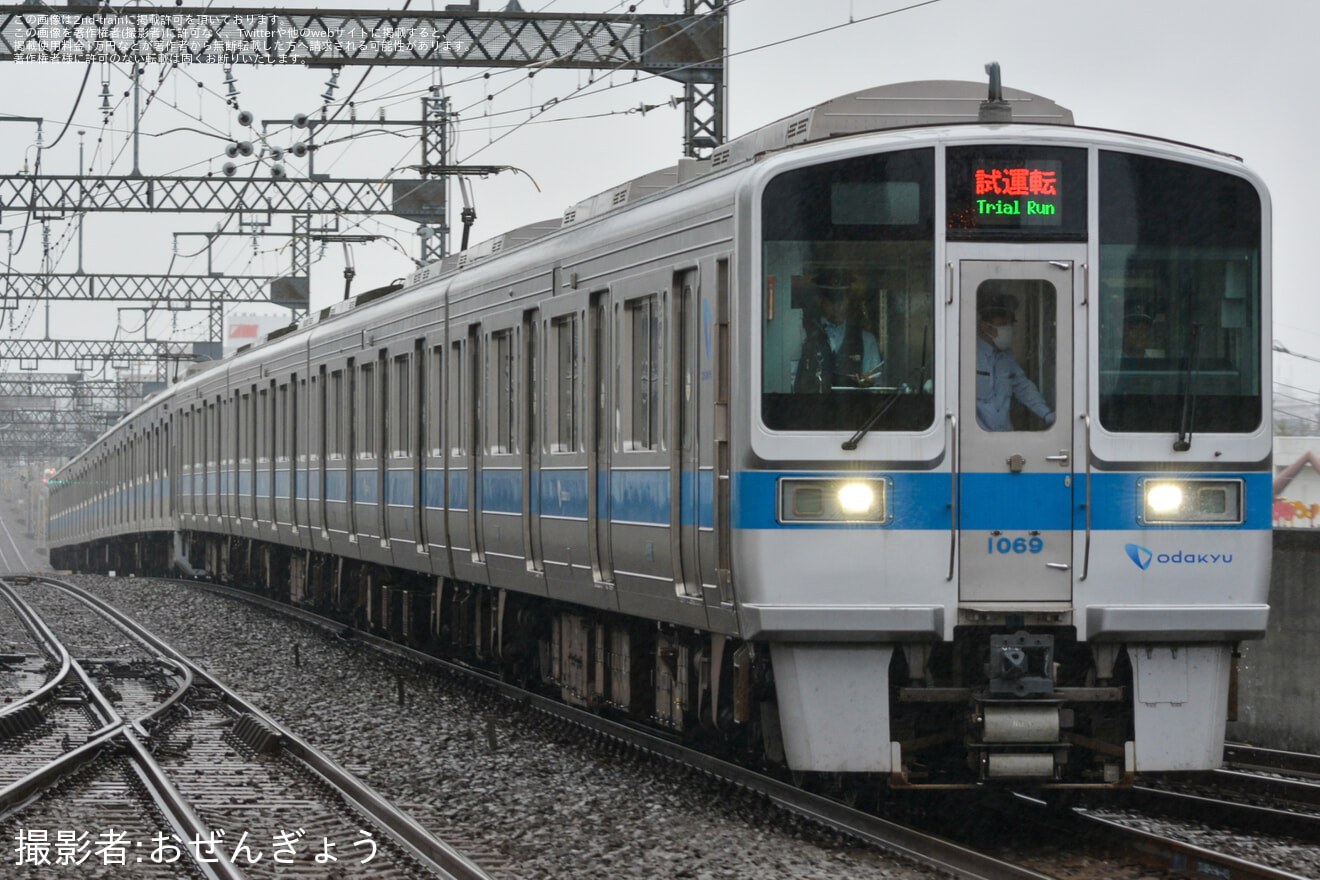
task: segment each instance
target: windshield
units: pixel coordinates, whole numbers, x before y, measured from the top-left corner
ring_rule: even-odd
[[[1261,421],[1260,329],[1261,309],[1261,201],[1250,182],[1222,172],[1144,156],[1104,151],[1100,155],[1100,422],[1106,429],[1119,432],[1179,432],[1193,395],[1196,432],[1251,432]]]
[[[767,427],[778,430],[856,430],[886,407],[871,431],[920,430],[933,423],[934,352],[932,346],[934,255],[933,198],[934,151],[927,148],[850,159],[783,173],[766,185],[762,210],[762,418]]]

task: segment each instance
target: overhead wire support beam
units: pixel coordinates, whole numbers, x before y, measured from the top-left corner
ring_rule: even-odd
[[[710,80],[723,71],[723,25],[693,20],[691,15],[583,14],[459,11],[316,10],[197,7],[118,9],[84,6],[67,7],[0,5],[0,61],[94,61],[111,54],[126,62],[182,61],[222,63],[289,63],[319,66],[381,65],[398,66],[540,67],[641,70],[684,82]]]
[[[30,273],[8,272],[0,276],[0,304],[15,299],[43,299],[69,301],[154,301],[165,309],[187,309],[190,304],[210,304],[220,302],[264,302],[269,300],[269,286],[273,276],[157,275],[75,273]]]
[[[94,396],[103,397],[118,395],[141,397],[142,382],[118,379],[83,379],[81,373],[43,373],[21,374],[8,373],[0,377],[0,400],[7,398],[33,398],[52,399],[56,402],[66,401],[83,402]]]
[[[25,360],[64,360],[83,361],[102,360],[120,362],[169,360],[194,361],[193,342],[168,342],[133,340],[74,340],[70,339],[44,340],[0,339],[0,359]]]
[[[647,72],[685,85],[686,156],[705,156],[725,139],[726,0],[684,0],[684,14],[669,15],[484,12],[477,10],[409,11],[317,10],[191,7],[114,10],[93,5],[68,7],[0,5],[0,61],[101,61],[228,64],[287,63],[334,68],[359,65],[524,68],[531,73],[550,68]]]
[[[99,433],[103,431],[121,417],[121,413],[86,411],[21,409],[0,409],[0,423],[12,428],[29,428],[40,427],[70,431],[81,431]]]
[[[81,432],[60,428],[11,427],[0,425],[0,458],[11,459],[36,456],[73,455],[81,451],[109,427],[109,422],[101,430]]]
[[[337,179],[170,177],[99,177],[48,175],[0,175],[0,211],[69,212],[110,211],[132,213],[168,212],[181,213],[228,213],[237,212],[304,215],[311,213],[392,214],[421,223],[433,218],[433,210],[443,210],[442,200],[432,199],[434,181],[394,180],[384,187],[381,180]],[[442,202],[432,209],[431,201]]]

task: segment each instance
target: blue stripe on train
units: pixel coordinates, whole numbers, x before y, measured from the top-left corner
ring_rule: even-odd
[[[734,527],[744,529],[813,528],[884,528],[902,530],[949,530],[953,491],[949,473],[775,472],[746,471],[734,474]],[[1069,474],[964,473],[960,486],[961,528],[973,530],[1049,530],[1086,529],[1086,474],[1071,474],[1071,488],[1065,484]],[[785,524],[777,521],[777,481],[784,476],[835,479],[884,476],[893,481],[887,507],[893,522],[871,526],[816,524]],[[1142,528],[1207,528],[1214,524],[1195,523],[1184,526],[1143,526],[1138,520],[1141,498],[1138,482],[1147,479],[1235,478],[1244,480],[1246,517],[1243,525],[1217,528],[1272,529],[1272,477],[1269,473],[1201,474],[1093,473],[1091,477],[1092,530],[1128,530]],[[1053,496],[1055,503],[1042,504],[1042,497]]]
[[[386,504],[391,505],[398,505],[409,506],[413,505],[414,477],[412,470],[408,469],[397,469],[387,471],[386,478]]]

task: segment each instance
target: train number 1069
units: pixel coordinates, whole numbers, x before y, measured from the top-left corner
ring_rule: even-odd
[[[1010,538],[1006,536],[992,536],[987,539],[988,554],[1008,554],[1012,553],[1019,554],[1029,553],[1036,554],[1043,550],[1044,543],[1042,537],[1036,536]]]

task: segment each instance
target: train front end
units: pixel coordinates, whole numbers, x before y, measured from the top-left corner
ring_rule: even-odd
[[[743,190],[739,360],[753,392],[736,418],[733,558],[742,634],[769,649],[775,684],[759,716],[768,749],[798,771],[886,774],[898,786],[976,785],[994,781],[1068,786],[1123,785],[1136,773],[1206,769],[1220,765],[1237,643],[1265,631],[1271,546],[1269,204],[1264,185],[1232,157],[1161,141],[1059,125],[988,124],[856,135],[765,156]]]

